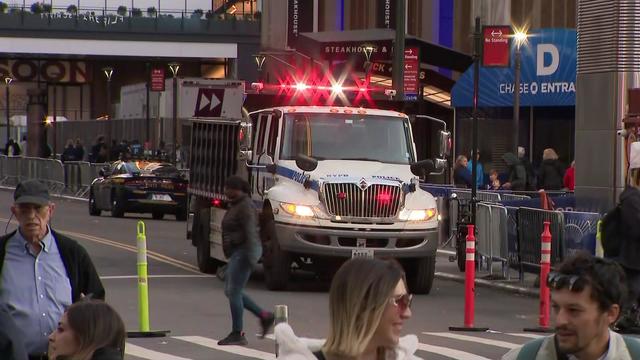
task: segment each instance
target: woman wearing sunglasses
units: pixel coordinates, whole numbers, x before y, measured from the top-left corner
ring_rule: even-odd
[[[276,326],[275,333],[279,348],[279,359],[286,360],[298,359],[323,360],[351,359],[356,360],[375,360],[390,359],[401,360],[420,359],[414,355],[419,341],[415,335],[400,336],[405,321],[411,317],[410,309],[412,297],[407,291],[405,275],[402,269],[397,263],[374,259],[353,259],[346,262],[336,274],[332,282],[329,297],[329,333],[326,341],[297,338],[288,324],[283,323]]]

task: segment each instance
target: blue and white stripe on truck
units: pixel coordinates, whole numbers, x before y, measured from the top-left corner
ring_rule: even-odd
[[[289,168],[277,165],[276,170],[276,174],[286,178],[288,178],[298,183],[303,184],[307,177],[305,174]],[[319,192],[319,182],[316,180],[310,180],[310,188],[318,192]]]

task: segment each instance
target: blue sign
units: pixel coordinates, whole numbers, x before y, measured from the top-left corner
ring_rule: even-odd
[[[576,29],[542,29],[529,34],[528,42],[521,46],[521,69],[520,102],[521,106],[575,106],[576,58]],[[478,107],[513,107],[515,52],[515,41],[512,41],[511,58],[511,68],[490,68],[480,67],[479,100]],[[473,107],[473,67],[470,67],[459,79],[452,89],[452,106],[457,107]]]

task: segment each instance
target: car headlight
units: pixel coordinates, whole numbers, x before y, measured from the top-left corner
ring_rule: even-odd
[[[287,203],[280,203],[281,208],[288,214],[293,216],[306,217],[313,217],[314,213],[312,207]]]
[[[409,221],[426,221],[430,220],[436,216],[437,212],[435,208],[429,208],[431,209],[414,210],[410,210],[404,209],[400,212],[399,217],[400,220]]]

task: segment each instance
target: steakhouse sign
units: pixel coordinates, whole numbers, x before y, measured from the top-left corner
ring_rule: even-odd
[[[81,61],[40,60],[24,60],[20,59],[16,60],[0,59],[0,74],[11,77],[21,82],[34,82],[38,81],[56,83],[85,83],[89,80],[87,70],[87,66],[85,62]]]

